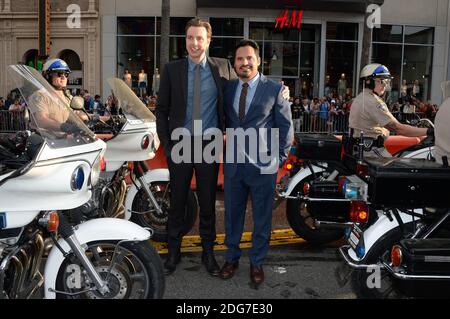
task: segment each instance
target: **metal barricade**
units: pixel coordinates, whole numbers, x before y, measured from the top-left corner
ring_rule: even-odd
[[[28,121],[25,115],[26,115],[24,110],[19,112],[15,111],[11,111],[1,110],[0,113],[0,132],[12,132],[26,130],[28,129]]]
[[[339,134],[348,133],[349,128],[348,125],[349,115],[344,113],[330,114],[322,112],[312,113],[304,112],[294,118],[293,119],[293,123],[295,132],[308,133],[332,133]]]

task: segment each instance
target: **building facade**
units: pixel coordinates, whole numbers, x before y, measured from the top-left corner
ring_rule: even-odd
[[[66,0],[51,0],[51,7],[50,30],[51,46],[48,58],[61,58],[67,61],[73,71],[68,80],[68,88],[74,91],[84,88],[93,93],[100,92],[100,37],[99,0],[80,0],[76,1]],[[14,86],[7,74],[7,67],[12,64],[23,63],[41,69],[43,61],[38,60],[38,0],[0,0],[0,96],[5,96]]]
[[[198,16],[209,21],[213,28],[213,37],[209,52],[210,55],[232,59],[234,46],[240,39],[249,38],[256,40],[261,48],[262,72],[271,78],[285,81],[295,95],[319,97],[332,92],[353,95],[357,94],[359,72],[361,68],[361,57],[366,8],[363,0],[302,0],[303,15],[300,29],[293,27],[280,29],[275,27],[277,18],[287,9],[289,15],[299,9],[297,0],[249,0],[245,2],[234,0],[171,0],[170,59],[177,59],[186,56],[184,36],[184,25],[189,18]],[[375,2],[381,5],[380,18],[380,28],[373,28],[370,49],[370,61],[386,64],[394,75],[391,100],[399,96],[402,83],[406,81],[409,90],[418,87],[422,100],[431,100],[436,103],[441,103],[440,83],[448,78],[449,30],[449,0],[381,0]],[[129,0],[100,0],[100,12],[102,23],[102,80],[112,75],[121,77],[126,68],[132,73],[133,86],[137,87],[138,73],[143,69],[149,75],[148,91],[151,92],[152,76],[159,63],[161,1]],[[103,92],[109,92],[106,81],[102,81]]]

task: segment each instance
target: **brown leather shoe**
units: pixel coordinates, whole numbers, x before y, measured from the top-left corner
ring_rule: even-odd
[[[239,264],[239,262],[237,261],[233,263],[225,262],[225,263],[222,267],[219,274],[219,277],[224,280],[229,279],[233,277],[236,269],[238,268]]]
[[[251,281],[255,284],[259,285],[260,284],[264,281],[264,274],[263,267],[261,266],[256,266],[250,265],[250,275]]]

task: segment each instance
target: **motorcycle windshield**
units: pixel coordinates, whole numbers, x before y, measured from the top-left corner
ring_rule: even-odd
[[[26,104],[26,109],[30,116],[30,128],[38,132],[46,141],[51,148],[62,148],[92,143],[97,140],[94,133],[89,130],[78,116],[72,112],[69,103],[69,99],[66,101],[59,97],[55,90],[44,78],[37,70],[25,65],[9,65],[8,72],[14,84],[21,94]]]
[[[153,122],[157,119],[154,115],[144,104],[128,86],[123,80],[116,78],[110,78],[107,80],[114,94],[118,108],[126,116],[127,120],[136,122],[140,121],[145,122]]]

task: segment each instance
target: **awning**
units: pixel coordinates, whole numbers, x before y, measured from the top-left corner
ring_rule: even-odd
[[[240,0],[197,0],[197,8],[232,8],[271,9],[301,9],[309,11],[325,11],[338,12],[365,13],[368,5],[373,3],[381,6],[384,2],[384,0],[307,0],[248,0],[244,1]]]

